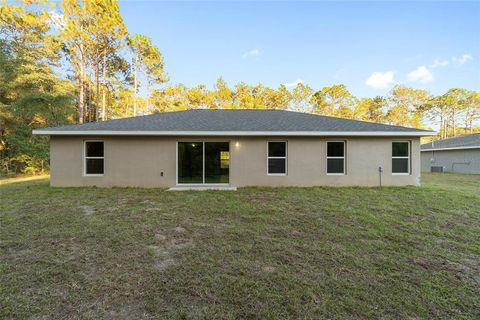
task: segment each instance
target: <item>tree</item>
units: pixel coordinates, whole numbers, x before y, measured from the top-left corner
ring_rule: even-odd
[[[181,85],[168,86],[161,89],[157,89],[153,90],[151,97],[151,102],[154,108],[154,112],[158,112],[177,111],[184,110],[188,109],[189,102],[186,96],[186,93],[188,89],[186,86],[179,84]]]
[[[447,119],[450,130],[446,132],[447,136],[456,136],[457,132],[457,127],[459,120],[460,113],[463,111],[467,103],[467,99],[468,95],[467,90],[460,88],[454,88],[449,90],[445,93],[443,97],[444,103],[448,106],[446,111]]]
[[[87,12],[87,5],[89,1],[83,6],[76,0],[64,0],[62,3],[63,15],[65,19],[63,28],[61,30],[61,37],[66,46],[67,57],[75,69],[75,77],[77,81],[78,103],[78,122],[83,123],[85,119],[85,101],[86,79],[86,73],[88,57],[88,48],[90,44],[88,36],[88,29],[94,22]]]
[[[389,109],[387,113],[387,122],[395,125],[417,127],[422,127],[422,122],[423,112],[431,97],[427,91],[420,89],[413,89],[400,85],[396,85],[392,90],[388,99]]]
[[[114,0],[97,1],[93,0],[64,0],[62,4],[63,22],[60,28],[60,36],[66,47],[67,56],[75,70],[75,76],[77,80],[79,120],[80,124],[87,120],[95,120],[99,119],[100,95],[100,74],[102,74],[103,88],[103,97],[101,114],[104,119],[106,104],[105,92],[108,80],[107,75],[109,60],[114,58],[117,51],[122,45],[127,32],[119,11],[118,1]],[[86,90],[94,86],[89,83],[94,82],[95,90],[94,99],[92,99],[93,94]],[[90,101],[90,110],[86,109],[86,100]],[[90,74],[90,81],[86,75]]]
[[[160,84],[166,82],[168,78],[164,71],[164,63],[163,58],[158,48],[154,46],[149,38],[143,35],[136,34],[128,38],[128,45],[132,52],[133,58],[134,93],[133,106],[133,115],[136,116],[137,112],[137,107],[136,100],[139,83],[139,73],[142,68],[145,73],[147,87],[147,105],[149,98],[148,98],[151,86],[155,84]]]
[[[323,115],[336,116],[346,118],[353,118],[353,108],[356,103],[356,98],[347,90],[345,85],[334,85],[331,87],[325,87],[321,90],[316,92],[313,96],[312,101],[314,105],[314,113]]]
[[[17,6],[6,4],[0,8],[0,28],[2,36],[0,41],[0,150],[2,171],[26,172],[33,173],[46,169],[48,157],[48,138],[37,136],[32,136],[31,131],[36,128],[50,126],[55,126],[71,122],[73,114],[73,88],[68,80],[60,79],[51,68],[59,64],[59,44],[51,33],[48,14],[43,10],[32,11],[27,7],[32,1],[26,1]]]
[[[205,85],[200,85],[193,88],[187,89],[185,93],[186,97],[187,101],[188,100],[187,104],[189,108],[202,108],[204,109],[210,107],[212,104],[212,94],[206,89]]]
[[[106,94],[108,79],[107,71],[112,71],[112,66],[117,66],[110,61],[118,59],[117,52],[122,46],[127,34],[127,30],[120,15],[118,2],[115,0],[106,0],[99,2],[94,2],[93,6],[94,10],[93,14],[96,16],[96,28],[92,28],[92,33],[94,46],[92,55],[93,59],[92,63],[94,67],[96,90],[96,108],[99,109],[100,89],[100,83],[99,81],[100,69],[102,69],[102,83],[103,81],[101,119],[105,121],[106,107]],[[98,119],[98,109],[94,116]]]
[[[382,96],[378,96],[374,98],[363,98],[359,100],[354,110],[353,114],[353,118],[357,120],[362,120],[375,122],[380,123],[384,122],[386,116],[383,109],[387,106],[387,101]]]
[[[439,133],[440,139],[446,138],[446,134],[447,122],[445,121],[446,117],[446,111],[448,107],[445,100],[443,96],[436,96],[429,99],[425,105],[424,109],[424,113],[427,120],[431,121],[438,124],[439,129]]]
[[[282,85],[276,90],[270,88],[266,88],[264,92],[264,100],[263,104],[266,109],[287,109],[292,99],[292,95],[284,85]]]
[[[212,93],[212,103],[210,107],[213,109],[231,109],[233,106],[233,93],[226,83],[223,78],[219,77],[216,82],[214,89]]]
[[[312,112],[312,105],[311,101],[314,90],[309,86],[302,83],[298,83],[295,88],[293,88],[290,101],[290,106],[293,110],[301,112]]]
[[[473,125],[476,120],[480,119],[480,92],[472,91],[468,91],[465,102],[464,110],[464,114],[465,132],[473,133]]]

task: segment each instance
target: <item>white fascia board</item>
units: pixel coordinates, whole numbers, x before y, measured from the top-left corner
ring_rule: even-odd
[[[430,136],[435,135],[435,132],[397,131],[339,131],[253,131],[118,131],[96,130],[77,131],[41,130],[34,130],[31,132],[35,135],[57,135],[80,136],[407,136],[411,137],[416,136]]]
[[[459,147],[443,148],[439,148],[425,149],[421,149],[421,152],[436,151],[443,151],[456,150],[473,149],[480,149],[480,146],[466,146],[464,147]]]

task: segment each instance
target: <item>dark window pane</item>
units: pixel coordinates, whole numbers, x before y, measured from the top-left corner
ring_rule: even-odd
[[[104,155],[104,143],[102,142],[86,142],[86,156],[89,157],[103,157]]]
[[[229,150],[229,142],[205,142],[205,183],[229,183],[229,161],[230,157]]]
[[[286,172],[286,160],[284,159],[269,159],[268,162],[268,173],[271,174],[285,174]]]
[[[178,183],[203,183],[203,146],[202,142],[178,142]]]
[[[392,145],[392,156],[396,157],[397,155],[398,157],[405,156],[409,156],[408,151],[408,142],[393,142]]]
[[[86,159],[86,174],[103,174],[104,172],[104,160],[102,159]]]
[[[286,155],[286,142],[269,142],[268,145],[268,156],[271,157],[285,157]]]
[[[344,142],[327,142],[327,156],[332,157],[343,157],[344,155]]]
[[[327,159],[327,173],[344,173],[344,159]]]
[[[392,172],[395,173],[407,173],[409,172],[408,167],[409,169],[409,159],[392,159]]]

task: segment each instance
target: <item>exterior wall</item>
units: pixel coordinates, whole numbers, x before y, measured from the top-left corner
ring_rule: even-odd
[[[478,149],[450,150],[440,151],[425,151],[421,152],[421,168],[422,172],[430,172],[431,166],[444,166],[444,171],[449,172],[473,174],[480,174],[480,148]]]
[[[324,185],[337,186],[357,185],[362,186],[379,186],[379,166],[383,166],[382,185],[418,185],[420,181],[420,145],[418,137],[396,139],[389,137],[350,137],[346,138],[298,137],[276,138],[260,137],[216,137],[212,138],[186,137],[93,137],[51,136],[51,186],[105,186],[171,187],[176,185],[176,141],[230,141],[230,185],[239,187],[246,186],[320,186]],[[104,176],[83,176],[84,165],[83,151],[85,140],[104,140]],[[288,141],[287,176],[275,176],[267,175],[267,141]],[[391,144],[393,140],[411,141],[411,175],[391,175]],[[346,141],[346,175],[326,175],[326,141],[340,141]]]

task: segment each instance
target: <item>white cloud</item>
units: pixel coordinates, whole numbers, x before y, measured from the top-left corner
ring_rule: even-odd
[[[450,64],[451,63],[447,60],[445,60],[435,59],[434,62],[428,67],[433,68],[444,67]]]
[[[260,54],[260,50],[256,48],[254,49],[253,49],[244,53],[242,56],[244,59],[246,58],[259,56]]]
[[[385,72],[373,72],[370,76],[366,81],[365,84],[368,86],[378,89],[382,89],[387,87],[394,82],[394,72],[392,71],[389,71]]]
[[[466,54],[468,53],[464,54],[460,57],[452,57],[452,61],[459,64],[460,65],[462,65],[473,59],[473,56],[470,54]]]
[[[408,74],[407,77],[409,81],[418,81],[422,83],[427,83],[433,80],[433,75],[427,67],[423,66],[419,66],[419,67]]]
[[[298,84],[303,83],[303,80],[299,78],[294,82],[288,83],[283,84],[287,87],[296,87]]]

